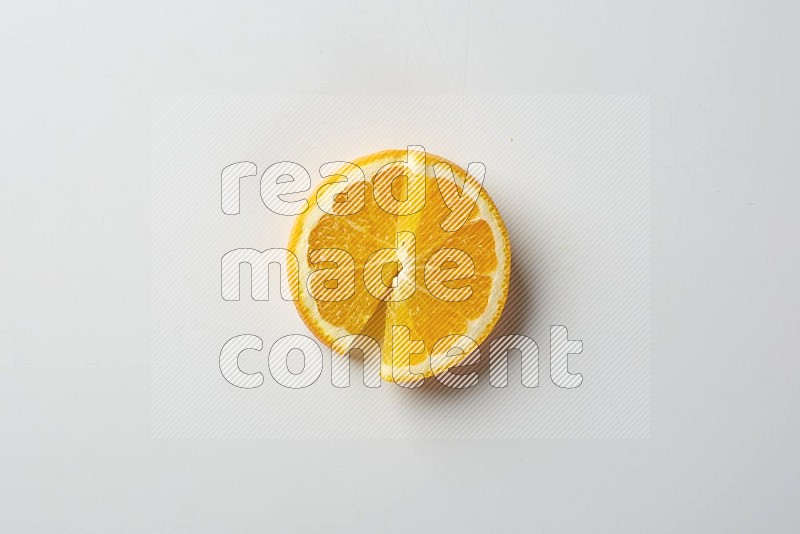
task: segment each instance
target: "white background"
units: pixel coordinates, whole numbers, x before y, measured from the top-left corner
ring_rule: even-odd
[[[506,4],[473,1],[466,3],[313,3],[285,5],[138,2],[127,7],[100,3],[13,3],[0,20],[3,258],[2,354],[0,364],[0,530],[11,532],[427,531],[624,532],[794,531],[798,521],[798,359],[795,353],[798,318],[798,138],[797,3],[787,2],[549,2]],[[651,439],[640,441],[151,441],[148,318],[149,102],[155,93],[244,93],[645,93],[652,102],[652,274]]]

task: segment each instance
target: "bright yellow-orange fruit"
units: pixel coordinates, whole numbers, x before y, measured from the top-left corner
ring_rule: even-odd
[[[392,202],[409,200],[411,194],[407,175],[386,176],[386,166],[412,156],[405,150],[388,150],[357,159],[352,163],[364,172],[365,181],[352,180],[359,174],[347,165],[322,182],[311,195],[309,209],[299,216],[291,233],[288,248],[299,261],[299,271],[289,261],[289,280],[297,308],[306,326],[329,347],[338,339],[357,334],[370,335],[381,346],[381,377],[388,381],[409,381],[431,376],[463,361],[469,351],[486,338],[499,319],[507,297],[510,272],[510,246],[507,231],[495,205],[484,188],[460,215],[460,224],[452,224],[459,215],[448,200],[463,194],[466,183],[479,188],[478,182],[461,167],[441,157],[422,152],[420,167],[425,173],[424,208],[411,215],[396,215],[380,207]]]

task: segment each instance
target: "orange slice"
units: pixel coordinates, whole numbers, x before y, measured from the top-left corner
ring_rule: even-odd
[[[343,164],[318,186],[310,199],[310,208],[298,217],[290,235],[288,249],[297,259],[289,258],[288,278],[298,312],[315,337],[344,354],[353,346],[334,342],[359,334],[372,336],[381,348],[381,377],[386,381],[409,382],[438,374],[460,363],[486,338],[499,319],[507,297],[510,272],[510,246],[507,231],[498,210],[478,179],[452,162],[436,155],[402,150],[386,150]],[[424,173],[424,193],[410,187],[409,173]],[[474,202],[455,204],[454,199],[480,189]],[[414,214],[396,215],[398,211],[424,206]]]

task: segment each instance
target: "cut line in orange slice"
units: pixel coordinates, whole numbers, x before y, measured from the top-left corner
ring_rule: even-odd
[[[478,178],[441,156],[408,150],[386,150],[333,166],[311,196],[308,209],[298,217],[290,235],[288,249],[298,261],[290,257],[288,275],[298,313],[314,335],[340,355],[348,353],[355,335],[370,336],[381,349],[381,379],[408,384],[441,373],[465,360],[489,334],[500,317],[508,292],[510,272],[510,245],[507,230],[496,207]],[[411,189],[408,175],[412,167],[424,175],[424,196],[419,188]],[[469,192],[480,190],[474,202],[457,204],[452,200]],[[395,212],[420,208],[416,212],[399,216]]]

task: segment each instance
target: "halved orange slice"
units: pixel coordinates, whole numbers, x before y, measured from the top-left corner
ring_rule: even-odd
[[[298,259],[298,268],[290,257],[288,276],[299,314],[313,334],[330,347],[340,339],[359,334],[371,336],[381,346],[381,377],[388,381],[407,382],[435,375],[463,361],[488,335],[498,321],[507,297],[510,273],[510,246],[507,230],[494,203],[476,178],[459,166],[439,156],[403,150],[388,150],[365,156],[332,172],[313,192],[309,209],[299,216],[290,235],[288,249]],[[394,162],[406,162],[408,158],[422,158],[416,169],[424,169],[424,199],[409,193],[409,179]],[[468,188],[481,189],[475,201],[455,209],[453,199],[466,193]],[[414,214],[395,215],[400,210],[418,207],[425,206]],[[335,344],[338,352],[348,352],[349,345]],[[323,270],[336,274],[336,279],[318,274]]]

